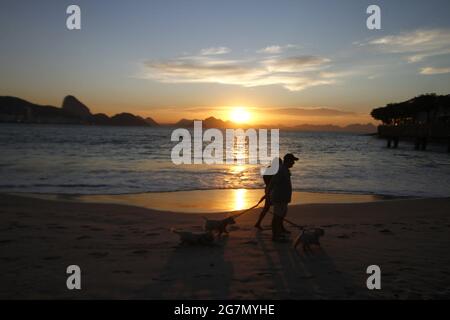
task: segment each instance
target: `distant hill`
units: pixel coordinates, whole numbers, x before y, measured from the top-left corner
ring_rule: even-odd
[[[376,133],[377,129],[373,124],[369,123],[365,124],[351,124],[343,127],[335,125],[330,124],[324,125],[317,125],[305,124],[294,126],[289,127],[285,126],[279,124],[275,126],[262,125],[258,125],[257,128],[279,128],[285,130],[297,131],[320,132],[343,132],[367,134],[372,133]],[[241,125],[234,123],[230,121],[225,121],[212,117],[204,119],[202,123],[204,128],[242,128],[244,129],[253,126],[245,125]],[[193,127],[194,121],[200,121],[197,119],[193,120],[185,119],[181,119],[181,120],[171,126],[185,128],[189,128]]]
[[[0,96],[0,122],[29,123],[64,124],[104,125],[131,126],[159,126],[152,118],[145,118],[128,113],[122,113],[109,117],[105,114],[92,114],[89,108],[73,96],[69,95],[64,98],[61,108],[53,106],[45,106],[32,103],[16,97],[6,96]]]
[[[205,128],[235,128],[239,127],[238,125],[230,121],[224,121],[220,119],[211,116],[203,120],[202,121],[202,126]],[[173,126],[185,128],[189,128],[194,126],[194,121],[200,121],[199,119],[195,119],[191,120],[187,119],[181,119],[181,120],[174,124]]]
[[[145,126],[149,125],[146,121],[146,120],[139,116],[136,116],[132,114],[128,113],[121,113],[115,115],[110,119],[112,124],[114,125],[131,126]]]
[[[0,122],[29,123],[66,124],[101,125],[132,126],[160,126],[155,120],[149,117],[145,118],[129,113],[120,113],[110,117],[102,113],[92,114],[89,108],[74,96],[69,95],[64,98],[61,108],[47,105],[38,105],[16,97],[6,96],[0,96]],[[304,124],[291,127],[287,127],[279,125],[275,126],[284,130],[302,131],[323,132],[346,132],[366,134],[374,133],[378,130],[372,123],[366,124],[353,124],[342,127],[330,124],[326,125],[318,125]],[[241,128],[245,129],[253,126],[247,125],[237,124],[230,121],[226,121],[213,117],[209,117],[203,120],[203,128]],[[182,119],[176,123],[169,126],[188,128],[192,127],[195,120],[187,119]],[[257,128],[272,128],[274,126],[262,125],[258,125]]]
[[[355,133],[368,134],[377,132],[377,127],[370,123],[365,124],[351,124],[343,127],[335,125],[330,124],[326,125],[314,125],[306,124],[300,125],[293,127],[287,129],[298,131],[321,132],[344,132]]]
[[[159,126],[159,124],[152,118],[150,117],[148,117],[144,119],[146,123],[152,126]]]

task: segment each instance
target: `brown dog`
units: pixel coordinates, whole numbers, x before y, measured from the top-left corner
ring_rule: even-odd
[[[299,235],[294,243],[294,248],[298,248],[296,247],[301,243],[302,243],[304,252],[305,251],[311,251],[311,247],[310,246],[314,244],[320,246],[319,238],[325,235],[324,229],[318,228],[314,228],[316,229],[307,230],[303,230],[303,232]]]
[[[233,217],[231,217],[231,216],[221,220],[212,220],[208,219],[205,217],[203,217],[205,220],[204,230],[207,232],[212,232],[216,231],[217,232],[219,237],[224,233],[228,234],[227,227],[229,225],[231,225],[236,223]]]

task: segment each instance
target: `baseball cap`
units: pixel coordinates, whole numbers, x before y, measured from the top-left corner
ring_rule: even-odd
[[[300,159],[296,157],[292,154],[292,153],[288,153],[284,156],[284,160],[291,160],[296,161]]]

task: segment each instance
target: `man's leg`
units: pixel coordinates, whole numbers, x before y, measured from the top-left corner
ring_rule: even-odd
[[[262,221],[265,216],[270,209],[270,201],[266,199],[264,207],[261,212],[258,220],[256,224],[255,225],[256,228],[261,229],[262,229],[261,226]]]
[[[278,210],[276,209],[277,205],[275,204],[273,205],[274,209],[274,213],[272,218],[272,238],[274,238],[278,236],[277,231],[278,226],[276,225],[278,224],[277,215],[275,213]]]
[[[286,204],[284,203],[274,203],[273,205],[274,209],[274,213],[272,223],[272,231],[273,239],[276,240],[281,238],[282,236],[282,224],[283,218],[286,214]]]
[[[283,232],[288,234],[292,233],[291,232],[287,230],[284,226],[284,218],[286,217],[288,209],[288,203],[286,203],[283,209],[283,214],[281,220],[280,218],[281,223],[280,221],[280,227],[282,231]]]

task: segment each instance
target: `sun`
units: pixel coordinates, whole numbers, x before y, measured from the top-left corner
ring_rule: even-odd
[[[230,120],[236,123],[245,123],[249,122],[251,118],[251,114],[244,108],[246,107],[235,107],[231,110],[230,115]]]

